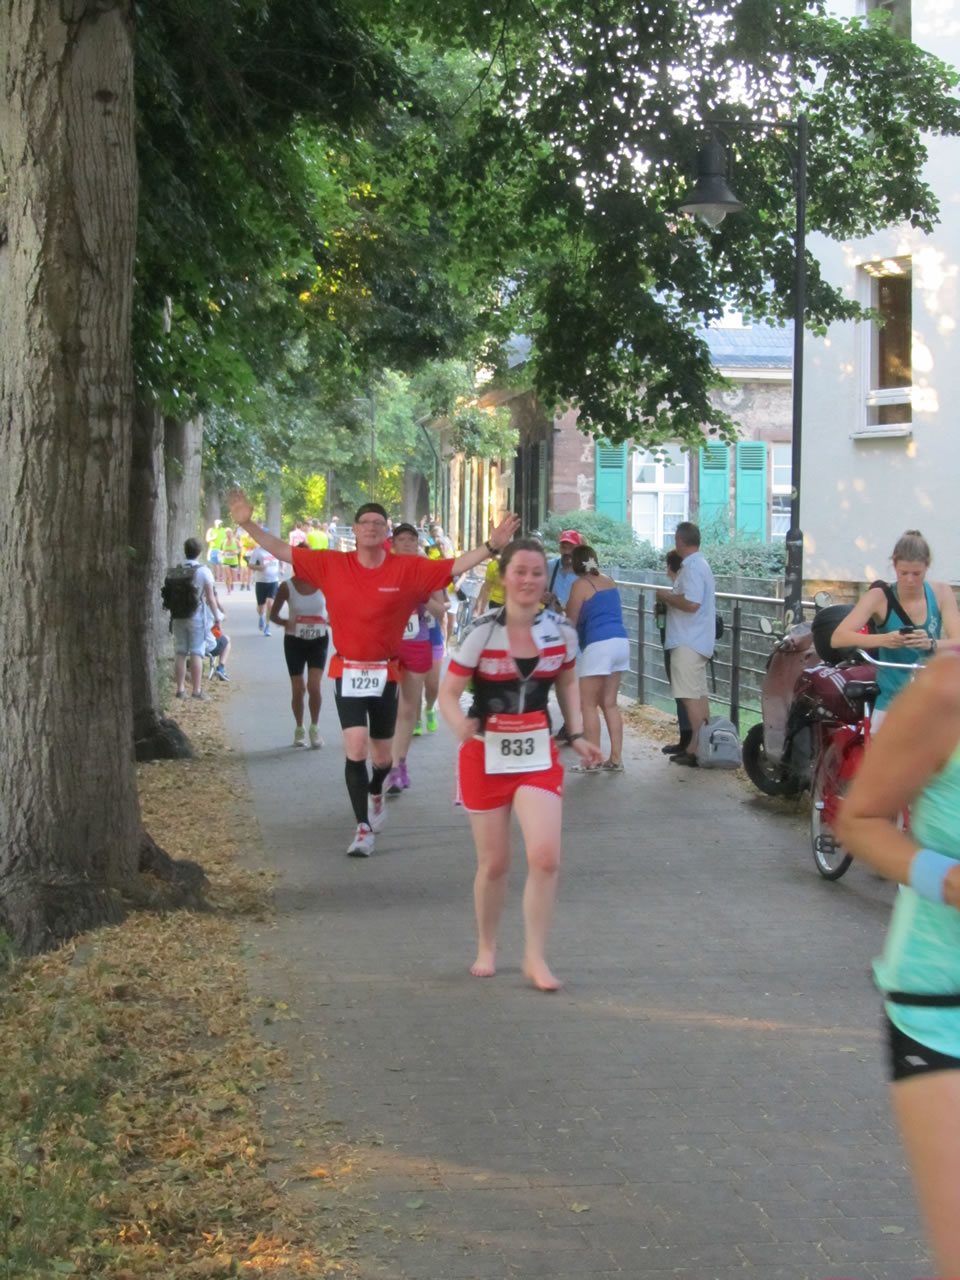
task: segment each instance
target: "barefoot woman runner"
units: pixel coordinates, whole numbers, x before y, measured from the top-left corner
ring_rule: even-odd
[[[510,856],[510,816],[515,811],[526,845],[528,875],[523,900],[525,931],[524,974],[541,990],[554,991],[561,985],[547,965],[544,950],[553,911],[560,856],[563,774],[550,733],[547,704],[550,687],[554,684],[574,749],[585,763],[600,763],[603,753],[584,738],[575,668],[577,637],[571,624],[549,611],[538,612],[546,582],[546,562],[542,544],[529,538],[510,543],[501,559],[506,605],[475,620],[452,658],[437,701],[442,715],[461,742],[458,764],[459,794],[471,818],[478,863],[474,889],[479,951],[470,972],[481,978],[494,975],[497,928],[505,899]],[[459,701],[472,678],[474,702],[465,716]]]

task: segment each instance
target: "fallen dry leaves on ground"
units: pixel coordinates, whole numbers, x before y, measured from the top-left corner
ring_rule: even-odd
[[[241,1274],[278,1280],[334,1275],[350,1268],[351,1228],[325,1218],[322,1236],[288,1191],[268,1178],[269,1141],[261,1130],[256,1095],[285,1072],[283,1053],[255,1037],[241,950],[245,921],[270,916],[270,878],[239,857],[240,837],[250,840],[251,820],[242,768],[225,749],[216,703],[179,706],[175,709],[197,752],[197,759],[140,765],[141,800],[146,828],[172,856],[197,860],[209,875],[211,912],[133,913],[122,925],[97,931],[50,955],[15,962],[6,975],[0,1005],[0,1278],[22,1280],[63,1275],[128,1280],[149,1276],[189,1280]],[[326,1185],[335,1186],[350,1157],[333,1147],[321,1152]]]

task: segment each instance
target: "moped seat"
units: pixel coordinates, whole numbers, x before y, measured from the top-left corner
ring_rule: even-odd
[[[844,691],[847,698],[853,701],[873,701],[879,694],[879,685],[874,681],[851,680],[846,683]]]

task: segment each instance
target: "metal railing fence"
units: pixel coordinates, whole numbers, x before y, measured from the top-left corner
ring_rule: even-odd
[[[717,590],[717,612],[724,620],[724,634],[716,643],[714,655],[708,669],[711,701],[721,702],[729,707],[729,718],[739,730],[742,711],[759,716],[761,687],[773,641],[759,626],[760,617],[768,617],[778,633],[782,627],[784,602],[782,598]],[[670,582],[631,582],[615,578],[623,603],[623,616],[630,640],[631,660],[629,679],[625,678],[623,693],[633,693],[638,702],[672,708],[673,702],[664,664],[663,644],[655,613],[655,590]],[[814,608],[813,602],[804,601],[804,607]]]

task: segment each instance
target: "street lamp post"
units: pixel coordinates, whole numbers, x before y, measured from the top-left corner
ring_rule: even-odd
[[[788,128],[796,133],[796,147],[792,154],[796,203],[795,225],[794,338],[792,381],[791,521],[785,544],[786,550],[784,620],[786,629],[802,619],[803,573],[803,536],[800,525],[804,324],[806,308],[806,272],[805,241],[806,229],[808,122],[805,114],[800,114],[795,121],[759,122],[726,121],[718,123],[717,128],[749,130],[753,132],[773,132]],[[711,226],[717,226],[726,214],[740,211],[744,207],[728,186],[726,151],[718,137],[711,136],[699,153],[696,184],[689,200],[680,206],[681,210],[700,216]]]

